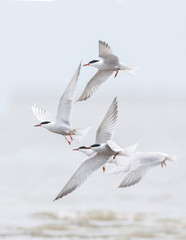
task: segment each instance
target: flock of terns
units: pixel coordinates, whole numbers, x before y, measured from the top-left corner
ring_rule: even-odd
[[[119,146],[112,140],[118,115],[118,105],[117,98],[115,98],[109,108],[96,133],[95,143],[89,147],[82,146],[74,150],[79,151],[87,155],[88,157],[79,167],[72,176],[54,200],[61,198],[72,192],[81,185],[92,173],[102,167],[104,172],[106,163],[111,163],[115,166],[109,173],[115,174],[122,173],[126,175],[121,183],[120,182],[119,188],[127,187],[135,184],[139,182],[150,168],[160,165],[163,167],[166,163],[167,160],[174,160],[166,154],[159,152],[136,152],[136,148],[138,147],[139,143],[124,148]],[[49,112],[41,108],[36,105],[32,106],[32,110],[35,116],[41,123],[34,125],[43,127],[54,133],[60,134],[64,136],[69,145],[74,139],[80,141],[88,132],[89,128],[74,128],[71,122],[71,118],[76,89],[81,67],[81,63],[80,63],[65,91],[59,101],[56,117],[52,116]],[[108,44],[102,41],[99,41],[99,56],[102,60],[93,60],[82,66],[92,66],[98,69],[97,73],[93,76],[87,84],[83,92],[77,101],[81,101],[86,100],[91,97],[104,82],[115,74],[115,78],[120,70],[124,70],[130,74],[135,75],[135,71],[138,67],[132,67],[120,62],[119,58],[115,55]]]

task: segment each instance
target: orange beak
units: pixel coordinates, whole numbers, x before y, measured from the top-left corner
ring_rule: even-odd
[[[86,147],[86,149],[91,149],[91,147]]]
[[[75,151],[79,150],[78,147],[77,149],[73,149],[73,151]]]
[[[89,66],[91,64],[87,63],[89,64],[85,64],[82,66]]]

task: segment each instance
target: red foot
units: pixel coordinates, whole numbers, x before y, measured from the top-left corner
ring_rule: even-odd
[[[70,133],[67,134],[70,136],[71,141],[73,141],[73,139]]]
[[[120,69],[119,67],[116,72],[115,77],[116,77]]]
[[[161,167],[166,166],[165,160],[161,163]]]
[[[104,173],[105,171],[105,166],[102,167],[103,171]]]
[[[66,141],[70,144],[68,145],[71,145],[71,142],[65,137]]]
[[[117,152],[113,157],[114,160],[118,154]]]

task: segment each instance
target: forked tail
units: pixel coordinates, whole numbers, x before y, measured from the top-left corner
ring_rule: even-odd
[[[125,71],[129,74],[133,76],[136,76],[136,70],[140,68],[138,67],[133,67],[125,65],[124,67],[124,71]]]
[[[74,129],[73,134],[73,139],[78,142],[82,141],[86,134],[87,134],[91,127],[86,127],[88,128],[80,128]]]
[[[166,156],[166,160],[174,162],[178,161],[177,160],[177,155],[173,155],[171,156]]]

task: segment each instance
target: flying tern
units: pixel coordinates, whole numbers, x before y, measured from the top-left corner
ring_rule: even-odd
[[[83,65],[84,66],[90,66],[94,67],[98,69],[97,73],[90,79],[85,88],[82,94],[77,101],[82,101],[87,99],[91,97],[105,81],[111,77],[116,71],[115,76],[116,77],[119,71],[123,70],[132,75],[135,76],[135,70],[139,67],[135,67],[129,66],[123,63],[119,60],[118,56],[115,55],[110,47],[106,42],[100,41],[99,42],[99,57],[103,59],[101,60],[93,60],[88,63]]]
[[[123,149],[116,144],[110,140],[103,144],[94,144],[89,147],[87,147],[87,149],[91,149],[95,152],[97,152],[95,154],[84,161],[75,172],[69,180],[61,191],[54,200],[54,201],[58,199],[63,197],[72,192],[81,185],[82,185],[85,180],[94,172],[103,166],[108,162],[110,158],[118,152],[122,152],[123,155],[124,153]]]
[[[35,105],[32,106],[32,110],[35,116],[40,122],[39,124],[35,125],[35,127],[39,127],[40,126],[45,128],[54,133],[60,134],[63,135],[70,145],[73,140],[73,136],[77,139],[81,138],[88,132],[89,128],[80,128],[80,129],[72,127],[71,120],[72,111],[74,98],[81,67],[81,63],[80,63],[76,71],[59,101],[57,113],[55,118],[47,111]],[[67,139],[67,136],[69,136],[70,140]]]
[[[115,97],[107,112],[98,129],[97,128],[95,143],[98,144],[106,143],[107,141],[112,139],[115,129],[115,125],[118,115],[118,106],[117,97]],[[75,150],[82,152],[88,156],[91,156],[95,154],[96,153],[95,151],[91,149],[88,149],[84,146],[82,146],[73,150]],[[105,171],[105,167],[103,167],[103,171]]]
[[[101,144],[105,143],[110,140],[112,140],[115,130],[115,126],[118,115],[118,107],[117,96],[113,101],[108,110],[98,129],[97,128],[95,143],[97,144]],[[129,146],[123,149],[124,155],[126,155],[125,152],[129,156],[135,152],[138,145],[138,143],[137,142],[136,144]],[[91,149],[87,149],[85,146],[81,146],[81,147],[73,150],[76,150],[82,152],[88,156],[91,156],[95,154],[95,151]],[[116,158],[117,155],[123,156],[122,151],[119,152],[121,153],[117,153],[112,157],[114,158],[110,160],[109,163],[114,163],[117,165],[118,162]],[[105,165],[103,168],[103,171],[105,171]]]
[[[128,187],[138,183],[145,175],[151,168],[161,165],[162,167],[166,165],[166,161],[174,161],[174,157],[170,157],[166,154],[161,152],[136,152],[130,157],[125,160],[127,161],[120,162],[120,166],[118,166],[114,169],[109,172],[111,173],[115,173],[115,174],[128,172],[127,174],[119,186],[119,188]]]

